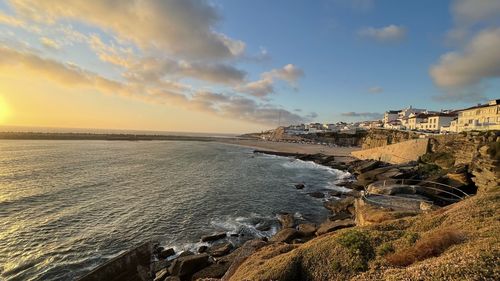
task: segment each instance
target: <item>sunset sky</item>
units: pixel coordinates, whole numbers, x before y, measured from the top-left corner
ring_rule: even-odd
[[[240,1],[232,0],[167,0],[163,1],[125,0],[92,1],[86,0],[0,0],[0,126],[26,126],[238,133],[262,130],[277,126],[279,115],[283,124],[317,121],[321,122],[352,121],[378,118],[383,111],[410,106],[435,110],[466,107],[500,96],[500,0],[411,1],[375,0],[319,0],[315,1],[265,0]]]

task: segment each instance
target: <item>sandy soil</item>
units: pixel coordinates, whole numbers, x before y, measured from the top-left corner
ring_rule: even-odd
[[[349,154],[353,151],[361,149],[357,147],[329,147],[321,145],[311,144],[303,144],[280,142],[276,142],[257,140],[248,140],[229,139],[220,141],[225,143],[250,147],[257,149],[274,151],[291,153],[310,154],[323,153],[321,154],[337,156],[336,158],[338,161],[347,162],[352,161],[354,158]]]

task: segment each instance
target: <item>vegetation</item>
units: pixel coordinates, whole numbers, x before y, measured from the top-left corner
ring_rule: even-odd
[[[421,162],[428,164],[434,164],[442,168],[448,168],[453,167],[454,163],[455,163],[455,159],[451,153],[445,152],[436,152],[434,153],[429,153],[425,154],[420,158]]]
[[[431,234],[418,241],[414,246],[409,248],[400,250],[400,251],[390,255],[386,258],[389,263],[396,266],[407,266],[413,264],[414,262],[423,260],[432,257],[438,256],[451,246],[462,242],[465,237],[463,233],[453,230],[445,229],[447,230],[441,230]]]
[[[273,244],[262,249],[248,258],[238,269],[230,280],[417,280],[500,280],[500,241],[498,235],[500,231],[500,190],[476,195],[460,202],[425,214],[378,223],[369,226],[346,229],[318,237],[300,246],[293,245]]]

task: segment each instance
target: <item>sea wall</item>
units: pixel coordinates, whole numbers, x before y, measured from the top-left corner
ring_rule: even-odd
[[[382,129],[370,129],[366,135],[362,140],[362,149],[367,149],[379,147],[398,143],[413,139],[418,139],[420,134],[415,132],[409,131],[405,131]]]
[[[429,139],[414,139],[394,144],[356,151],[351,153],[354,157],[365,160],[366,159],[372,159],[390,163],[395,164],[406,163],[412,161],[417,161],[420,157],[428,152]]]

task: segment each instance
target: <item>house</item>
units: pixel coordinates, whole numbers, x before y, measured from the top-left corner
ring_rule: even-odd
[[[393,120],[386,123],[384,123],[383,127],[387,129],[390,129],[401,130],[405,128],[400,120]]]
[[[427,119],[429,115],[424,113],[411,113],[408,118],[408,124],[407,129],[412,130],[426,130],[428,126],[427,121]]]
[[[400,110],[398,114],[398,119],[402,119],[407,118],[412,114],[415,114],[422,113],[426,112],[426,109],[417,109],[410,106],[410,107]]]
[[[459,131],[457,131],[458,117],[456,117],[451,121],[449,126],[442,126],[440,130],[440,133],[455,133]]]
[[[491,130],[500,130],[500,99],[496,99],[488,102],[487,104],[479,105],[458,111],[458,115],[457,132],[476,130],[478,131]]]
[[[397,120],[399,117],[400,110],[389,110],[384,113],[383,123],[386,124],[387,124],[392,121]]]
[[[442,127],[449,127],[452,121],[456,118],[457,118],[457,114],[456,112],[452,112],[450,113],[441,113],[433,114],[429,115],[427,123],[428,123],[428,127],[427,130],[438,132],[440,132]]]
[[[338,132],[340,129],[340,127],[335,124],[323,124],[323,129],[330,132]]]

